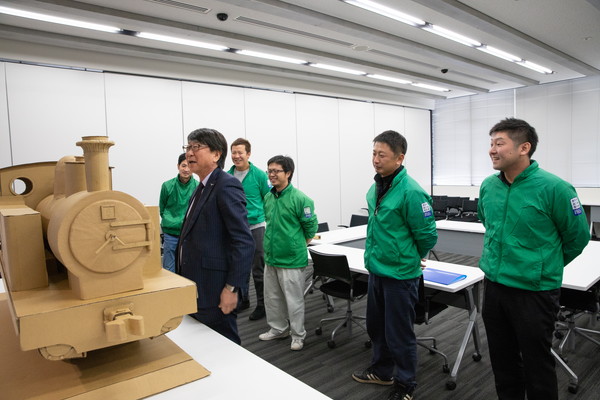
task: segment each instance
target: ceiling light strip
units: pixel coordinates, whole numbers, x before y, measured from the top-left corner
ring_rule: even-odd
[[[360,76],[364,76],[401,84],[409,84],[426,89],[437,91],[447,92],[451,90],[431,85],[411,82],[412,81],[376,74],[369,74],[359,70],[320,63],[314,63],[294,58],[259,52],[248,50],[235,50],[228,47],[194,40],[145,32],[137,32],[110,26],[63,18],[21,10],[0,6],[0,13],[26,18],[65,25],[113,33],[126,34],[144,39],[153,40],[219,51],[230,51],[237,54],[256,57],[278,61],[310,66],[323,69]],[[524,63],[528,63],[527,68],[544,68],[535,64],[520,60]]]
[[[326,64],[318,63],[310,63],[307,65],[314,67],[339,72],[346,73],[354,75],[366,75],[366,72],[361,71],[348,68],[335,66]]]
[[[309,62],[294,58],[282,56],[249,50],[235,50],[235,53],[248,56],[255,57],[272,60],[296,64],[306,64]]]
[[[468,37],[455,32],[427,22],[399,11],[370,0],[339,0],[348,4],[359,7],[386,17],[388,17],[440,36],[478,50],[514,63],[544,74],[551,74],[555,72],[550,69],[528,61],[499,49],[482,43]]]
[[[160,41],[190,46],[195,47],[208,49],[212,50],[223,51],[229,50],[229,48],[225,46],[202,42],[194,40],[170,36],[156,34],[145,32],[137,32],[136,36],[141,38]]]
[[[105,25],[76,20],[49,15],[26,11],[7,7],[0,6],[0,13],[47,22],[83,28],[111,33],[118,33],[122,30],[116,27]]]
[[[369,0],[341,0],[347,3],[381,15],[415,27],[426,24],[426,22],[420,19],[391,8]]]

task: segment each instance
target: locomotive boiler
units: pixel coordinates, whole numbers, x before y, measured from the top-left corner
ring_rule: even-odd
[[[177,327],[185,314],[196,312],[196,288],[193,282],[161,268],[159,220],[157,207],[145,206],[131,195],[112,190],[111,173],[108,161],[109,148],[115,144],[104,136],[87,136],[77,143],[83,150],[83,156],[67,156],[54,163],[35,163],[0,169],[0,264],[7,292],[10,311],[22,350],[38,349],[45,358],[55,360],[84,357],[89,351],[161,335]],[[23,189],[16,191],[17,182]]]

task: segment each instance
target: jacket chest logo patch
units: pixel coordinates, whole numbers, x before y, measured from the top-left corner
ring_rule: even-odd
[[[423,214],[425,218],[430,217],[433,215],[432,212],[432,210],[429,204],[425,202],[421,204],[422,208]]]
[[[570,200],[571,205],[573,212],[574,215],[579,215],[583,212],[578,198],[576,197]]]
[[[310,207],[306,206],[308,207],[304,207],[304,214],[305,218],[311,218],[312,215]]]

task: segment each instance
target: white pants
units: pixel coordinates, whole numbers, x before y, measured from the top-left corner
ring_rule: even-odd
[[[272,333],[278,334],[290,329],[292,339],[303,339],[307,336],[304,328],[305,312],[304,292],[305,282],[305,267],[301,268],[279,268],[266,265],[264,272],[264,284],[265,306],[266,316],[267,322],[271,329]]]

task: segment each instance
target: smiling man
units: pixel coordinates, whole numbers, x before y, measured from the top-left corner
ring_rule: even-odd
[[[163,244],[163,268],[175,273],[175,255],[182,226],[189,200],[199,183],[193,178],[186,159],[185,152],[178,157],[178,176],[167,181],[162,184],[159,200],[159,206],[164,243]]]
[[[264,277],[265,306],[267,320],[270,330],[260,335],[259,339],[265,341],[282,339],[292,335],[291,350],[298,351],[303,348],[306,331],[304,327],[304,301],[305,269],[308,264],[307,244],[311,241],[317,231],[318,223],[314,210],[314,201],[292,185],[291,181],[294,171],[294,162],[290,157],[279,155],[271,158],[268,162],[268,176],[273,187],[265,197],[265,211],[267,226],[265,236],[265,259],[266,263]]]
[[[222,170],[227,153],[227,142],[221,133],[212,129],[203,128],[195,130],[188,135],[188,145],[184,147],[190,170],[199,176],[201,182],[191,199],[182,228],[178,251],[178,273],[196,282],[198,293],[197,303],[198,311],[191,316],[239,345],[241,341],[237,330],[236,311],[239,288],[246,284],[254,252],[254,242],[248,225],[245,196],[241,183],[236,179]]]
[[[494,169],[500,172],[485,179],[480,188],[478,207],[478,215],[486,229],[480,267],[485,272],[485,299],[482,314],[485,325],[498,398],[514,400],[557,400],[558,394],[555,361],[551,351],[554,324],[559,307],[559,297],[564,267],[582,252],[590,239],[589,227],[575,189],[562,179],[541,169],[536,161],[531,159],[537,147],[538,136],[534,128],[521,119],[509,118],[499,122],[491,129],[489,154]]]
[[[264,318],[265,314],[264,301],[264,287],[263,283],[264,269],[264,257],[263,244],[266,224],[265,220],[263,199],[269,191],[268,179],[266,174],[249,161],[251,154],[251,145],[249,141],[243,138],[238,138],[231,145],[231,158],[234,165],[227,172],[237,178],[242,184],[246,196],[248,216],[248,221],[255,245],[255,249],[252,266],[252,274],[257,300],[256,307],[249,317],[250,320],[258,320]],[[239,311],[248,308],[250,303],[248,290],[249,280],[249,275],[246,284],[240,290],[240,302]]]
[[[414,331],[415,305],[418,300],[418,288],[421,275],[421,260],[437,242],[437,233],[431,198],[414,179],[408,175],[403,163],[407,149],[407,140],[397,132],[389,130],[377,135],[373,142],[372,162],[376,173],[373,184],[366,196],[369,212],[364,259],[365,266],[369,273],[367,309],[367,330],[373,344],[373,353],[371,365],[365,369],[357,371],[351,376],[358,382],[394,386],[388,398],[394,400],[411,400],[416,386],[417,343]]]

